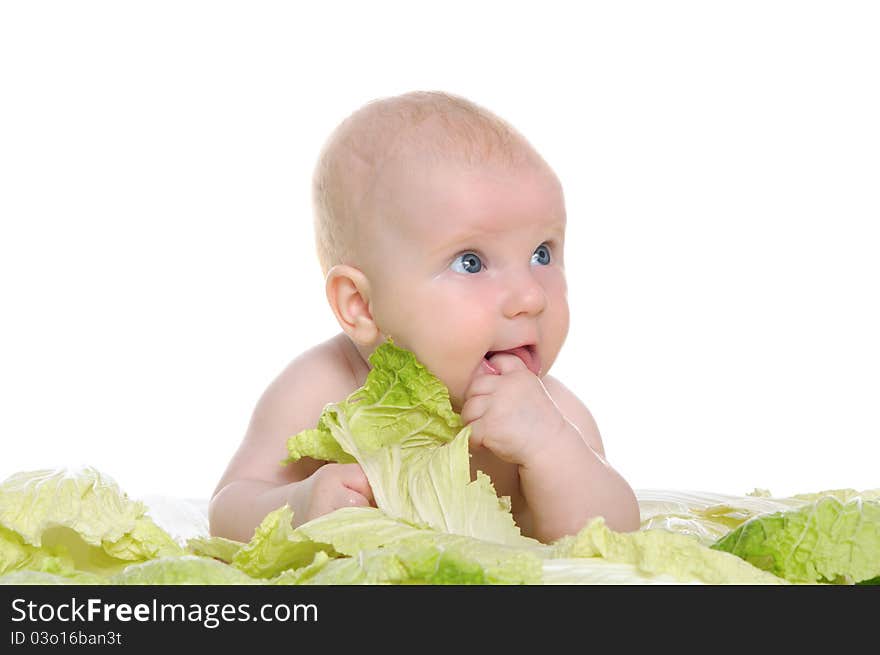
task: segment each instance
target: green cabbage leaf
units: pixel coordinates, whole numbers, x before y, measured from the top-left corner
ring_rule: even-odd
[[[509,497],[498,497],[488,476],[481,472],[471,482],[468,445],[470,428],[462,426],[460,416],[453,411],[447,388],[406,350],[398,348],[389,340],[376,349],[369,359],[372,367],[364,385],[342,402],[328,404],[321,415],[317,432],[310,430],[290,438],[288,445],[290,461],[305,456],[341,462],[356,461],[361,465],[370,483],[378,508],[388,516],[443,532],[469,536],[509,545],[526,544],[534,541],[522,536],[513,519]],[[327,457],[338,447],[347,457]]]
[[[843,502],[833,495],[825,495],[810,503],[794,509],[753,517],[717,541],[711,548],[734,554],[758,568],[794,582],[862,583],[880,577],[880,501],[850,496],[851,500]]]

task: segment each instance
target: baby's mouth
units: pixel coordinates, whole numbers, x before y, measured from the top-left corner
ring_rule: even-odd
[[[487,365],[492,373],[499,374],[498,367],[492,364],[491,360],[495,355],[502,354],[510,354],[518,357],[533,374],[540,376],[541,363],[534,344],[525,344],[510,349],[495,351],[488,351],[484,357],[484,361]]]

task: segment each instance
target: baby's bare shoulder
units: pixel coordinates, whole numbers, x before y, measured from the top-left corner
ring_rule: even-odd
[[[247,478],[285,483],[306,477],[321,464],[306,458],[283,468],[278,465],[287,455],[286,446],[288,438],[306,429],[315,427],[326,404],[344,399],[357,388],[351,365],[338,337],[334,337],[305,351],[290,362],[265,389],[256,404],[243,440],[218,485],[218,489],[231,480]]]
[[[266,388],[255,407],[245,439],[267,441],[276,444],[305,429],[315,427],[325,406],[329,403],[343,400],[357,388],[351,364],[341,341],[346,335],[340,335],[321,343],[305,351],[290,362]]]
[[[285,396],[292,392],[305,393],[312,389],[324,392],[349,387],[354,381],[352,368],[339,337],[338,336],[314,346],[303,352],[289,363],[273,381],[266,390],[268,394]],[[332,400],[340,400],[343,398],[335,398]]]
[[[604,448],[598,427],[592,414],[583,402],[569,389],[557,379],[547,374],[542,380],[547,391],[559,408],[563,415],[579,429],[586,442],[599,454],[604,456]]]

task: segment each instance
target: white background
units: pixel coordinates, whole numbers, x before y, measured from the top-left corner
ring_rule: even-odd
[[[163,494],[206,499],[236,447],[260,392],[293,356],[338,331],[325,299],[311,232],[310,175],[322,142],[339,121],[370,99],[418,89],[441,89],[469,97],[512,122],[545,155],[565,186],[569,220],[567,261],[573,326],[554,372],[588,404],[600,425],[610,460],[636,489],[673,488],[744,494],[759,486],[779,495],[841,487],[880,487],[880,358],[878,309],[880,189],[880,10],[872,2],[540,2],[348,3],[154,2],[3,3],[0,13],[0,286],[0,479],[20,470],[89,464],[113,476],[130,495]]]

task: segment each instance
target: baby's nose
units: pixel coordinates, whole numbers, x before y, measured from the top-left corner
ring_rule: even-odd
[[[504,315],[508,318],[513,318],[521,314],[530,315],[536,315],[543,311],[547,301],[545,290],[529,271],[525,274],[511,275],[507,292],[503,306]]]

